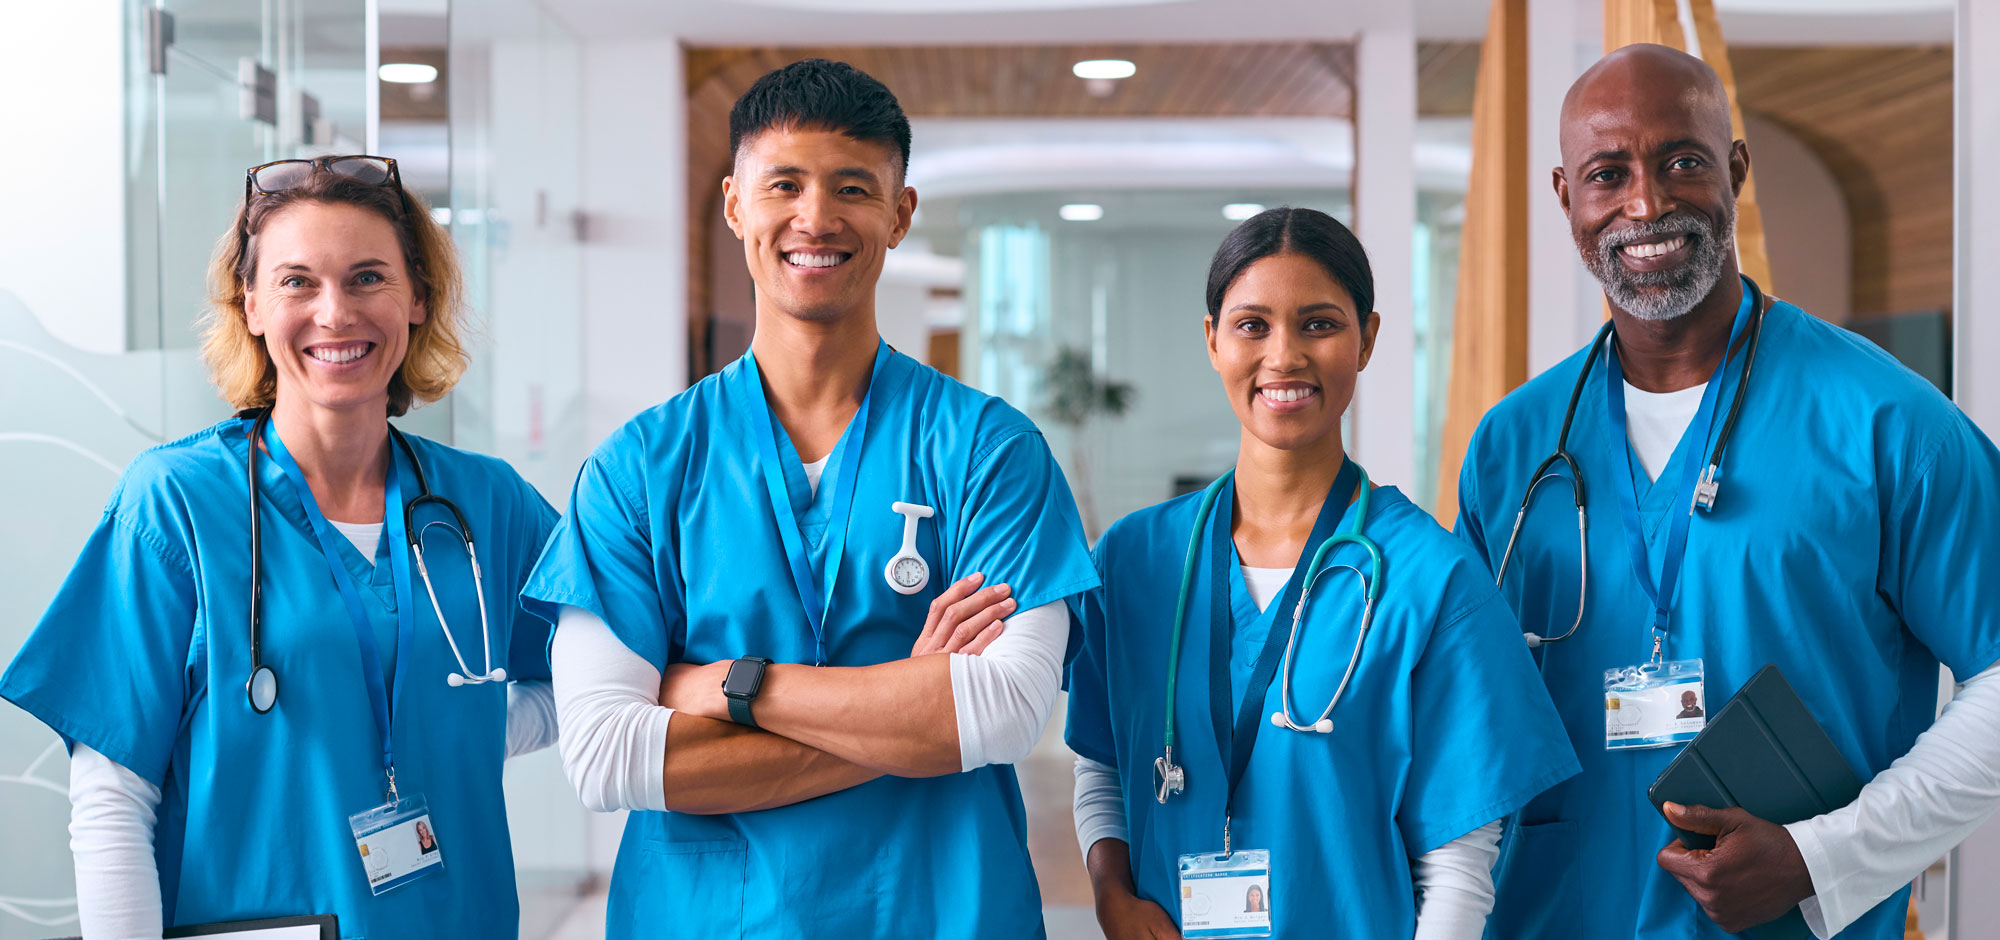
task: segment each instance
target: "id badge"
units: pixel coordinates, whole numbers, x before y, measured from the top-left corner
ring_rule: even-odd
[[[441,870],[444,864],[438,837],[431,820],[425,799],[420,795],[414,795],[350,816],[350,824],[372,894],[379,895]]]
[[[1269,852],[1265,850],[1239,850],[1225,857],[1215,853],[1181,855],[1178,862],[1182,935],[1185,939],[1212,938],[1268,937],[1272,935]]]
[[[1682,743],[1694,739],[1707,724],[1702,659],[1659,662],[1604,671],[1605,702],[1605,745],[1607,749],[1650,748]]]

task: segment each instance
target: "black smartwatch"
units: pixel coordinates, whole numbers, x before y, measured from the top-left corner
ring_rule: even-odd
[[[751,704],[760,691],[767,667],[774,661],[767,658],[753,656],[733,660],[721,688],[728,701],[731,720],[737,724],[753,728],[758,727],[752,715]]]

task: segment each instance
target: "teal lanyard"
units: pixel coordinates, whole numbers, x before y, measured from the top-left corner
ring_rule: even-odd
[[[272,424],[266,423],[264,436],[267,446],[297,495],[349,617],[359,649],[364,682],[382,747],[382,764],[394,794],[393,707],[402,697],[404,679],[410,670],[414,628],[408,567],[404,554],[407,547],[400,481],[393,443],[390,450],[385,482],[384,520],[395,583],[398,618],[398,665],[394,679],[394,700],[390,698],[376,641],[351,574],[338,558],[338,536],[318,506],[299,466],[289,453]]]
[[[1228,612],[1229,515],[1215,521],[1211,550],[1211,602],[1210,709],[1219,751],[1228,758],[1228,776],[1224,802],[1224,851],[1229,851],[1229,824],[1233,816],[1233,796],[1245,771],[1261,725],[1261,706],[1276,673],[1285,645],[1274,625],[1253,668],[1232,728],[1228,713]],[[1296,603],[1311,576],[1330,549],[1341,542],[1360,540],[1370,501],[1368,476],[1358,465],[1347,459],[1329,492],[1277,608],[1280,617]],[[1204,492],[1190,536],[1171,635],[1163,739],[1169,756],[1176,741],[1175,723],[1180,652],[1195,567],[1200,556],[1203,530],[1209,526],[1217,501],[1232,488],[1233,469],[1212,483]],[[1348,507],[1344,495],[1358,491],[1353,522],[1337,535],[1331,531]],[[1371,592],[1379,591],[1379,566],[1377,578],[1370,585]],[[1217,698],[1217,688],[1224,690],[1221,700]]]
[[[858,468],[877,386],[891,351],[886,343],[879,344],[866,394],[837,448],[839,459],[834,462],[828,529],[822,538],[830,541],[822,578],[816,584],[807,547],[794,510],[774,437],[775,414],[770,410],[754,355],[746,353],[744,377],[762,410],[750,417],[763,475],[796,590],[815,642],[816,666],[828,662],[825,623],[844,550],[845,536],[857,484]]]

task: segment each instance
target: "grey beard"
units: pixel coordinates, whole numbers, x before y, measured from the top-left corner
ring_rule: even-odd
[[[1652,223],[1639,223],[1601,239],[1594,251],[1579,240],[1578,246],[1584,262],[1614,305],[1636,318],[1652,321],[1670,320],[1686,314],[1711,293],[1722,276],[1726,250],[1733,250],[1736,219],[1732,206],[1714,231],[1692,216],[1673,216]],[[1617,257],[1620,247],[1645,239],[1683,234],[1694,235],[1688,260],[1676,269],[1653,272],[1633,272]]]

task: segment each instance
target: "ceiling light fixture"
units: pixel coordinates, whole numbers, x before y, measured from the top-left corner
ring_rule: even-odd
[[[1087,222],[1100,220],[1104,213],[1103,206],[1096,204],[1065,204],[1058,210],[1061,218],[1067,221]]]
[[[1132,77],[1136,72],[1136,65],[1130,61],[1119,59],[1080,60],[1073,67],[1072,71],[1075,76],[1083,79],[1118,80]]]
[[[430,84],[438,78],[438,69],[428,64],[412,63],[385,63],[378,68],[378,76],[381,81],[399,84]]]
[[[1223,217],[1231,221],[1243,221],[1251,218],[1264,211],[1266,207],[1262,204],[1252,203],[1232,203],[1224,206],[1222,210]]]

